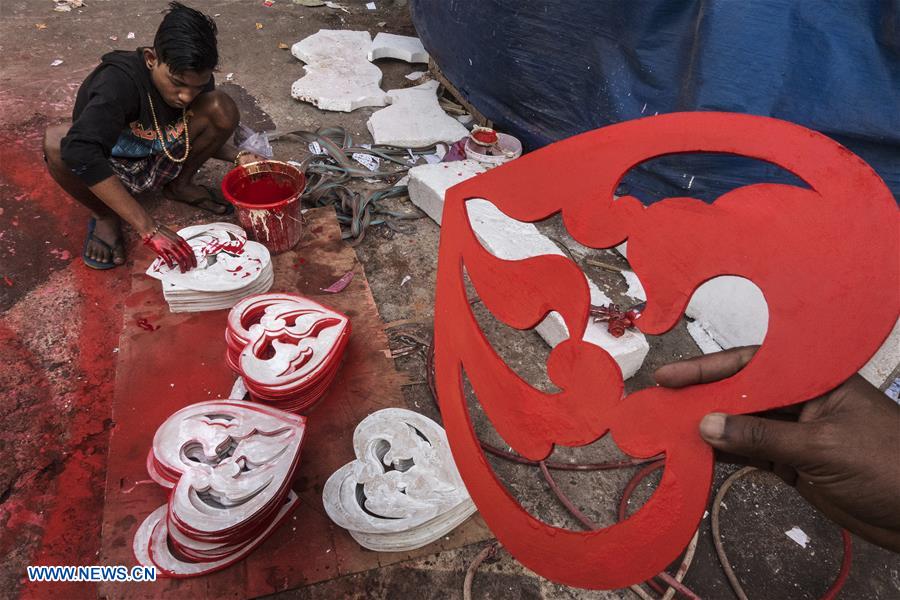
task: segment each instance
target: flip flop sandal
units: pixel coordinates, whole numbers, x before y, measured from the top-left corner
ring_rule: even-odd
[[[88,227],[88,234],[84,242],[82,254],[82,259],[85,265],[96,270],[106,270],[121,266],[110,260],[110,262],[104,262],[93,259],[89,257],[87,251],[89,243],[93,241],[106,248],[110,253],[111,258],[114,253],[114,248],[121,246],[121,242],[115,246],[112,246],[103,240],[94,235],[96,219],[91,217]]]
[[[224,216],[231,215],[234,211],[234,206],[227,202],[219,200],[212,189],[204,185],[200,185],[207,193],[207,197],[191,202],[179,199],[172,196],[164,189],[163,196],[167,199],[187,205],[210,213],[219,216]],[[219,212],[206,207],[210,204],[225,208],[224,212]]]

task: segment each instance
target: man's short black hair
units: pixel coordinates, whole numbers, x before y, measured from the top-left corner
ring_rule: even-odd
[[[171,2],[168,10],[156,33],[154,40],[154,47],[160,61],[168,66],[170,71],[176,74],[188,71],[203,71],[215,69],[218,63],[217,36],[217,26],[211,17],[177,2]]]

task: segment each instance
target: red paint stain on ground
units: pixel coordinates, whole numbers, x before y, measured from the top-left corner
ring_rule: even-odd
[[[0,246],[0,262],[3,266],[3,275],[15,282],[15,286],[0,287],[0,312],[5,310],[48,277],[53,272],[66,267],[48,250],[53,249],[73,255],[80,254],[80,245],[86,230],[88,212],[69,199],[49,176],[42,158],[42,141],[47,119],[36,117],[16,127],[0,129],[0,203],[5,208],[0,218],[0,232],[4,233]]]
[[[148,318],[140,318],[136,320],[136,325],[142,329],[146,331],[151,332],[155,331],[161,327],[155,326],[149,322]]]
[[[3,409],[8,425],[0,435],[11,457],[3,468],[0,489],[4,501],[0,509],[0,554],[5,557],[0,573],[0,586],[4,596],[30,598],[77,598],[97,596],[95,584],[26,584],[24,565],[89,565],[98,563],[111,401],[115,377],[114,353],[122,323],[122,300],[130,287],[127,267],[96,273],[77,261],[67,262],[76,252],[85,233],[86,211],[67,198],[48,175],[40,153],[44,121],[37,118],[12,129],[0,129],[0,200],[3,204],[0,227],[7,231],[0,247],[5,273],[0,291],[0,343],[5,355],[0,365],[0,388],[12,390]],[[47,252],[48,240],[57,253]],[[17,228],[4,227],[3,219]]]
[[[115,354],[111,351],[118,343],[122,320],[121,298],[127,293],[130,286],[126,271],[122,268],[106,272],[92,271],[80,264],[72,266],[80,295],[83,299],[79,316],[82,323],[77,349],[77,371],[83,378],[82,386],[72,398],[77,405],[69,424],[68,456],[56,481],[57,487],[48,511],[41,544],[32,564],[86,564],[95,564],[99,553],[109,432],[111,407],[115,378]],[[95,584],[72,583],[26,585],[22,591],[22,598],[83,597],[88,592],[95,594]]]

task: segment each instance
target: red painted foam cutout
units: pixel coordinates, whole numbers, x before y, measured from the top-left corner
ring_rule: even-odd
[[[451,188],[446,195],[440,247],[435,324],[437,386],[443,419],[460,473],[486,523],[506,548],[527,567],[556,582],[587,588],[619,588],[648,579],[676,559],[697,528],[709,495],[714,456],[697,432],[700,419],[709,412],[752,413],[808,400],[836,386],[858,370],[886,339],[900,312],[900,242],[897,206],[888,188],[864,161],[827,137],[796,125],[765,117],[707,112],[671,114],[612,125],[551,145]],[[560,212],[571,236],[588,247],[607,248],[628,240],[628,258],[647,292],[647,306],[636,325],[646,334],[662,334],[677,324],[693,292],[708,279],[725,274],[747,277],[763,291],[769,307],[769,327],[764,343],[747,367],[727,380],[681,389],[648,388],[624,398],[621,371],[605,350],[582,340],[591,303],[585,278],[574,262],[557,255],[514,261],[498,260],[480,245],[466,216],[465,201],[486,198],[511,218],[531,223]],[[533,460],[545,458],[556,444],[581,447],[610,432],[621,450],[637,458],[666,453],[665,471],[657,491],[640,510],[616,525],[588,533],[552,527],[526,512],[495,476],[475,436],[463,393],[464,374],[495,429],[515,451]],[[710,205],[693,198],[668,198],[646,208],[634,197],[613,198],[618,182],[631,167],[657,156],[686,152],[720,152],[750,157],[779,165],[799,177],[809,188],[778,184],[747,185],[723,195]],[[535,327],[551,309],[563,316],[571,336],[550,352],[548,375],[561,392],[546,395],[522,380],[499,358],[476,323],[466,296],[464,270],[487,308],[502,322],[519,329]],[[865,306],[863,322],[838,316],[857,313]]]

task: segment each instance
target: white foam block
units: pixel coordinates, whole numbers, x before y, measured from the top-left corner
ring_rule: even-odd
[[[472,200],[467,203],[468,216],[478,239],[494,255],[505,260],[517,260],[542,255],[565,255],[554,242],[540,232],[535,225],[511,219],[486,200]],[[446,190],[458,183],[485,171],[485,166],[475,161],[467,160],[418,166],[410,170],[409,192],[411,201],[440,225]],[[587,327],[584,339],[605,349],[618,363],[624,378],[628,378],[638,371],[650,348],[645,338],[639,331],[628,331],[618,339],[609,334],[605,324],[591,322]],[[550,346],[554,346],[569,337],[564,320],[554,311],[535,330]],[[610,303],[610,299],[592,282],[588,280],[592,303],[598,305]]]
[[[701,351],[705,354],[722,351],[722,347],[718,345],[710,334],[709,334],[701,321],[692,321],[687,324],[686,329],[693,339]]]
[[[411,63],[428,63],[429,56],[419,38],[379,32],[372,42],[368,55],[368,60],[372,61],[383,58],[392,58]]]
[[[379,87],[382,76],[381,70],[366,59],[373,40],[367,31],[321,30],[292,46],[292,54],[306,64],[304,76],[292,83],[291,94],[295,99],[311,103],[323,110],[347,112],[366,106],[385,106],[389,101],[387,93]]]
[[[367,122],[367,126],[373,137],[374,143],[410,147],[426,146],[440,142],[452,143],[467,136],[469,131],[454,118],[445,113],[438,103],[436,92],[439,85],[437,81],[431,81],[411,88],[388,91],[390,99],[390,106],[375,112]]]
[[[685,314],[696,321],[688,325],[688,330],[703,353],[709,353],[740,346],[762,344],[767,331],[768,321],[768,306],[761,290],[749,280],[735,276],[720,276],[708,281],[697,289],[686,309]],[[881,388],[900,363],[900,320],[898,320],[888,338],[872,358],[858,373],[877,387]],[[627,271],[622,273],[629,285],[628,296],[645,301],[646,295],[634,272]],[[627,247],[623,244],[616,249],[627,258]]]
[[[768,323],[768,306],[762,293],[755,284],[744,278],[733,276],[721,276],[706,282],[697,289],[686,308],[685,314],[689,317],[703,322],[708,325],[708,331],[715,341],[723,348],[761,344],[766,334]]]
[[[447,190],[454,185],[488,170],[486,166],[476,161],[468,159],[460,161],[422,165],[411,168],[408,173],[408,187],[411,200],[417,206],[439,225],[441,224],[444,199]]]

